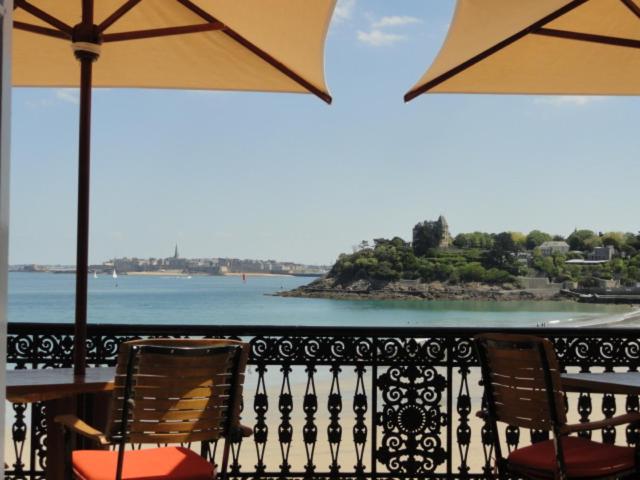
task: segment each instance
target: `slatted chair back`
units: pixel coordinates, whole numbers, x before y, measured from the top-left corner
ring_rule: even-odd
[[[492,420],[524,428],[548,431],[557,429],[566,423],[565,400],[561,386],[560,369],[553,345],[548,340],[534,336],[497,334],[482,334],[474,338],[481,364],[489,413]]]
[[[122,344],[118,358],[111,414],[107,431],[110,438],[124,446],[124,442],[157,444],[205,441],[213,441],[225,436],[238,423],[244,376],[248,355],[248,345],[239,341],[213,339],[195,340],[152,339],[127,342]],[[123,413],[126,419],[123,423]]]

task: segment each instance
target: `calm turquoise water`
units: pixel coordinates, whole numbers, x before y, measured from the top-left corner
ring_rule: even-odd
[[[629,313],[628,307],[582,305],[569,302],[480,302],[458,301],[453,302],[389,301],[356,301],[286,298],[265,295],[283,289],[290,289],[309,282],[308,278],[284,277],[248,277],[246,284],[238,277],[153,277],[119,276],[117,288],[110,275],[89,279],[89,319],[90,323],[169,324],[227,324],[381,326],[533,326],[544,321],[551,326],[565,326],[598,323]],[[11,273],[9,277],[9,301],[8,320],[14,322],[73,322],[74,308],[74,276],[65,274],[27,273]]]

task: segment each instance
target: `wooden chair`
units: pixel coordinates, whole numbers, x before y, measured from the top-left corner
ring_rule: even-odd
[[[498,476],[502,478],[513,475],[536,479],[609,478],[618,478],[639,473],[638,448],[618,446],[600,443],[569,434],[640,421],[640,413],[627,414],[599,421],[567,425],[565,402],[561,381],[559,364],[552,344],[548,340],[532,336],[499,334],[484,334],[473,337],[481,365],[486,397],[486,411],[478,414],[488,421],[493,432],[495,457]],[[497,421],[520,427],[553,432],[552,439],[513,450],[506,459],[502,456],[497,425]]]
[[[68,450],[68,476],[84,480],[156,480],[162,478],[181,480],[211,480],[217,477],[214,466],[196,453],[182,446],[171,446],[125,450],[126,444],[168,444],[224,440],[220,475],[225,478],[231,441],[251,434],[251,429],[240,425],[239,416],[244,376],[248,355],[248,344],[230,340],[179,340],[156,339],[124,342],[119,351],[110,415],[105,433],[95,429],[73,415],[63,415],[56,418],[68,433],[75,432],[96,442],[103,450]]]

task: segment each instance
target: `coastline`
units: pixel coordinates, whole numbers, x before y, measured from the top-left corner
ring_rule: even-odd
[[[135,272],[124,272],[120,275],[127,276],[136,276],[159,277],[169,276],[174,277],[185,277],[198,275],[199,276],[206,276],[206,274],[192,273],[186,273],[181,270],[167,270],[163,271],[157,271]]]
[[[240,276],[244,275],[247,277],[291,277],[293,276],[289,274],[261,273],[244,273],[231,272],[221,275],[224,276]]]
[[[208,276],[215,276],[205,273],[194,272],[192,273],[187,273],[181,270],[165,270],[163,271],[154,271],[132,272],[124,272],[119,275],[125,276],[158,277],[177,277]],[[259,273],[244,273],[245,277],[290,277],[293,275],[285,274]],[[226,273],[222,275],[216,275],[219,276],[242,276],[243,273]]]

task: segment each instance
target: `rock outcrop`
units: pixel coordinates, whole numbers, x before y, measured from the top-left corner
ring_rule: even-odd
[[[561,298],[556,291],[548,290],[533,290],[523,289],[514,284],[500,285],[493,286],[479,283],[451,284],[439,282],[424,283],[417,280],[384,281],[360,280],[344,285],[331,278],[321,278],[309,284],[290,291],[276,293],[280,296],[295,297],[345,299],[354,299],[443,300],[479,300],[502,301],[531,300],[553,300]]]

